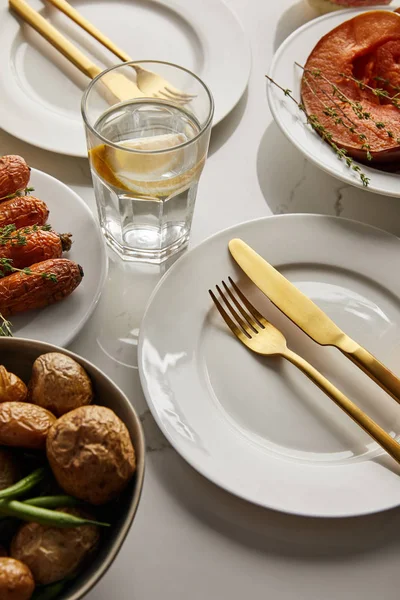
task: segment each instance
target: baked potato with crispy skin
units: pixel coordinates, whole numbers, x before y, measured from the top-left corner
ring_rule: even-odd
[[[72,358],[61,353],[52,352],[40,356],[34,361],[29,388],[29,398],[31,402],[50,411],[58,417],[74,409],[91,403],[93,398],[93,390],[91,381],[83,367]]]
[[[6,489],[8,487],[14,484],[19,480],[21,475],[19,465],[10,451],[4,448],[0,448],[0,490]]]
[[[19,447],[30,449],[41,449],[45,448],[47,434],[51,426],[56,420],[55,416],[45,409],[35,405],[23,402],[5,402],[0,404],[0,445]]]
[[[86,525],[78,527],[64,528],[45,526],[35,523],[27,523],[21,526],[11,542],[10,554],[28,566],[36,583],[44,585],[58,581],[74,573],[88,558],[97,547],[100,537],[99,528],[94,525]],[[94,518],[79,508],[60,508],[56,510],[85,518]]]
[[[53,424],[48,434],[46,446],[49,464],[58,483],[66,493],[95,505],[105,504],[120,494],[129,482],[136,468],[135,452],[126,426],[113,411],[103,406],[90,405],[78,408],[64,415]]]
[[[6,557],[0,557],[0,596],[1,600],[29,600],[33,593],[35,586],[33,577],[29,567],[18,560]]]
[[[6,368],[1,365],[0,368],[0,403],[10,401],[15,401],[22,402],[26,400],[28,392],[27,388],[24,382],[18,377],[12,373],[8,372]]]

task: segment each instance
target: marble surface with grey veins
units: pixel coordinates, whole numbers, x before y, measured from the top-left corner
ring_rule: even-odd
[[[387,600],[398,597],[398,575],[400,556],[400,509],[358,519],[336,520],[308,519],[276,513],[247,504],[218,488],[191,469],[169,445],[157,427],[148,409],[140,387],[136,354],[140,320],[148,297],[165,268],[123,264],[110,253],[110,266],[107,284],[94,315],[71,346],[72,350],[88,358],[115,380],[127,394],[140,414],[147,438],[147,471],[141,505],[133,527],[117,560],[102,581],[88,596],[88,600],[167,600],[242,599],[305,600]],[[195,245],[219,230],[242,221],[272,214],[305,212],[338,215],[366,222],[400,235],[400,199],[383,197],[344,185],[308,162],[284,137],[273,122],[267,105],[264,78],[274,51],[287,35],[316,15],[303,0],[225,0],[241,21],[251,42],[253,62],[248,91],[231,114],[213,130],[208,161],[201,180],[193,225],[191,245]],[[0,154],[22,154],[32,166],[51,174],[73,188],[94,211],[95,205],[87,161],[49,153],[28,145],[0,131]]]

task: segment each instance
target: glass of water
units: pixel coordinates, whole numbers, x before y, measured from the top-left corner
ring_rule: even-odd
[[[89,159],[101,228],[109,245],[124,259],[160,263],[188,244],[199,179],[207,156],[214,106],[210,91],[198,77],[184,68],[164,62],[142,61],[122,64],[103,72],[91,82],[82,99],[82,112],[86,130]],[[126,85],[137,84],[138,73],[143,73],[143,68],[164,78],[168,84],[153,97],[140,79],[141,89],[134,97],[126,94]],[[111,91],[111,83],[124,85],[124,93],[117,98]],[[186,96],[178,98],[168,85],[182,91]]]

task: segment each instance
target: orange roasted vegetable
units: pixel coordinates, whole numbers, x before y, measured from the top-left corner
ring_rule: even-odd
[[[349,156],[362,161],[368,161],[368,156],[373,163],[400,162],[400,109],[386,98],[377,94],[376,89],[381,87],[391,97],[395,97],[395,103],[400,83],[399,57],[400,53],[400,15],[390,11],[377,10],[362,13],[338,26],[321,38],[307,59],[301,87],[302,102],[308,115],[315,115],[320,123],[332,134],[332,141],[341,148],[345,149]],[[360,119],[354,112],[354,103],[359,103],[367,117]],[[327,110],[326,106],[334,108],[337,114],[336,121]],[[333,84],[348,99],[345,103],[339,93],[333,89]]]
[[[27,187],[30,176],[30,171],[29,167],[24,159],[17,155],[7,155],[0,157],[0,202],[1,199]]]
[[[39,225],[43,225],[46,223],[49,213],[47,206],[43,201],[33,196],[20,196],[0,203],[0,227],[3,227],[7,225],[14,224],[17,229],[28,226]]]
[[[5,258],[12,261],[12,266],[19,269],[24,268],[36,263],[53,258],[60,258],[63,251],[69,251],[71,247],[71,234],[59,234],[55,232],[42,229],[34,226],[20,229],[10,234],[10,236],[4,244],[0,244],[0,258]]]
[[[0,313],[5,317],[33,309],[41,308],[59,301],[72,293],[82,280],[83,272],[82,268],[76,263],[64,258],[57,258],[48,260],[35,264],[30,267],[31,274],[16,272],[0,280]]]

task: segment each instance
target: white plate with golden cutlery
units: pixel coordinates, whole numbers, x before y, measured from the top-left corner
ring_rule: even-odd
[[[397,395],[397,379],[382,366],[400,376],[400,283],[396,274],[400,266],[400,240],[395,236],[366,225],[340,218],[310,215],[281,215],[244,223],[216,234],[183,256],[166,274],[152,295],[142,323],[139,348],[140,375],[147,401],[154,417],[171,444],[197,470],[216,484],[245,499],[263,506],[295,514],[331,517],[362,515],[400,505],[400,466],[385,450],[296,367],[280,357],[257,355],[238,341],[215,308],[207,290],[215,290],[231,277],[252,305],[283,334],[290,349],[310,364],[356,407],[353,417],[364,418],[364,413],[379,426],[371,433],[381,432],[396,455],[400,433],[400,405],[361,369],[371,370],[391,394]],[[289,288],[286,303],[280,303],[273,291],[278,283],[265,276],[272,288],[263,290],[290,318],[281,313],[233,260],[227,245],[233,238],[241,238],[316,304],[345,333],[341,334],[321,316],[314,330],[306,324],[315,322],[315,315],[294,293],[292,302]],[[262,288],[264,279],[253,276],[253,280]],[[300,321],[306,334],[289,319]],[[337,344],[343,351],[320,344]],[[367,350],[382,362],[380,367]],[[252,274],[245,263],[241,263],[246,272]]]
[[[70,5],[88,22],[87,26],[93,25],[112,41],[128,57],[138,61],[145,59],[166,61],[181,65],[196,73],[211,88],[215,101],[214,124],[218,123],[234,108],[246,89],[251,63],[249,42],[237,18],[221,0],[204,0],[200,3],[193,4],[184,0],[153,0],[144,3],[138,0],[127,3],[122,0],[110,0],[103,2],[93,2],[85,0],[71,0]],[[89,81],[88,76],[83,73],[26,22],[10,11],[6,2],[2,0],[0,12],[1,55],[3,68],[0,74],[0,92],[2,99],[2,109],[0,113],[0,126],[9,133],[29,143],[54,152],[83,157],[87,155],[84,131],[80,110],[82,93]],[[36,11],[86,57],[86,64],[93,74],[120,62],[118,58],[53,4],[62,4],[56,0],[13,2],[25,11],[25,4]],[[151,86],[143,73],[139,84],[147,93]]]

